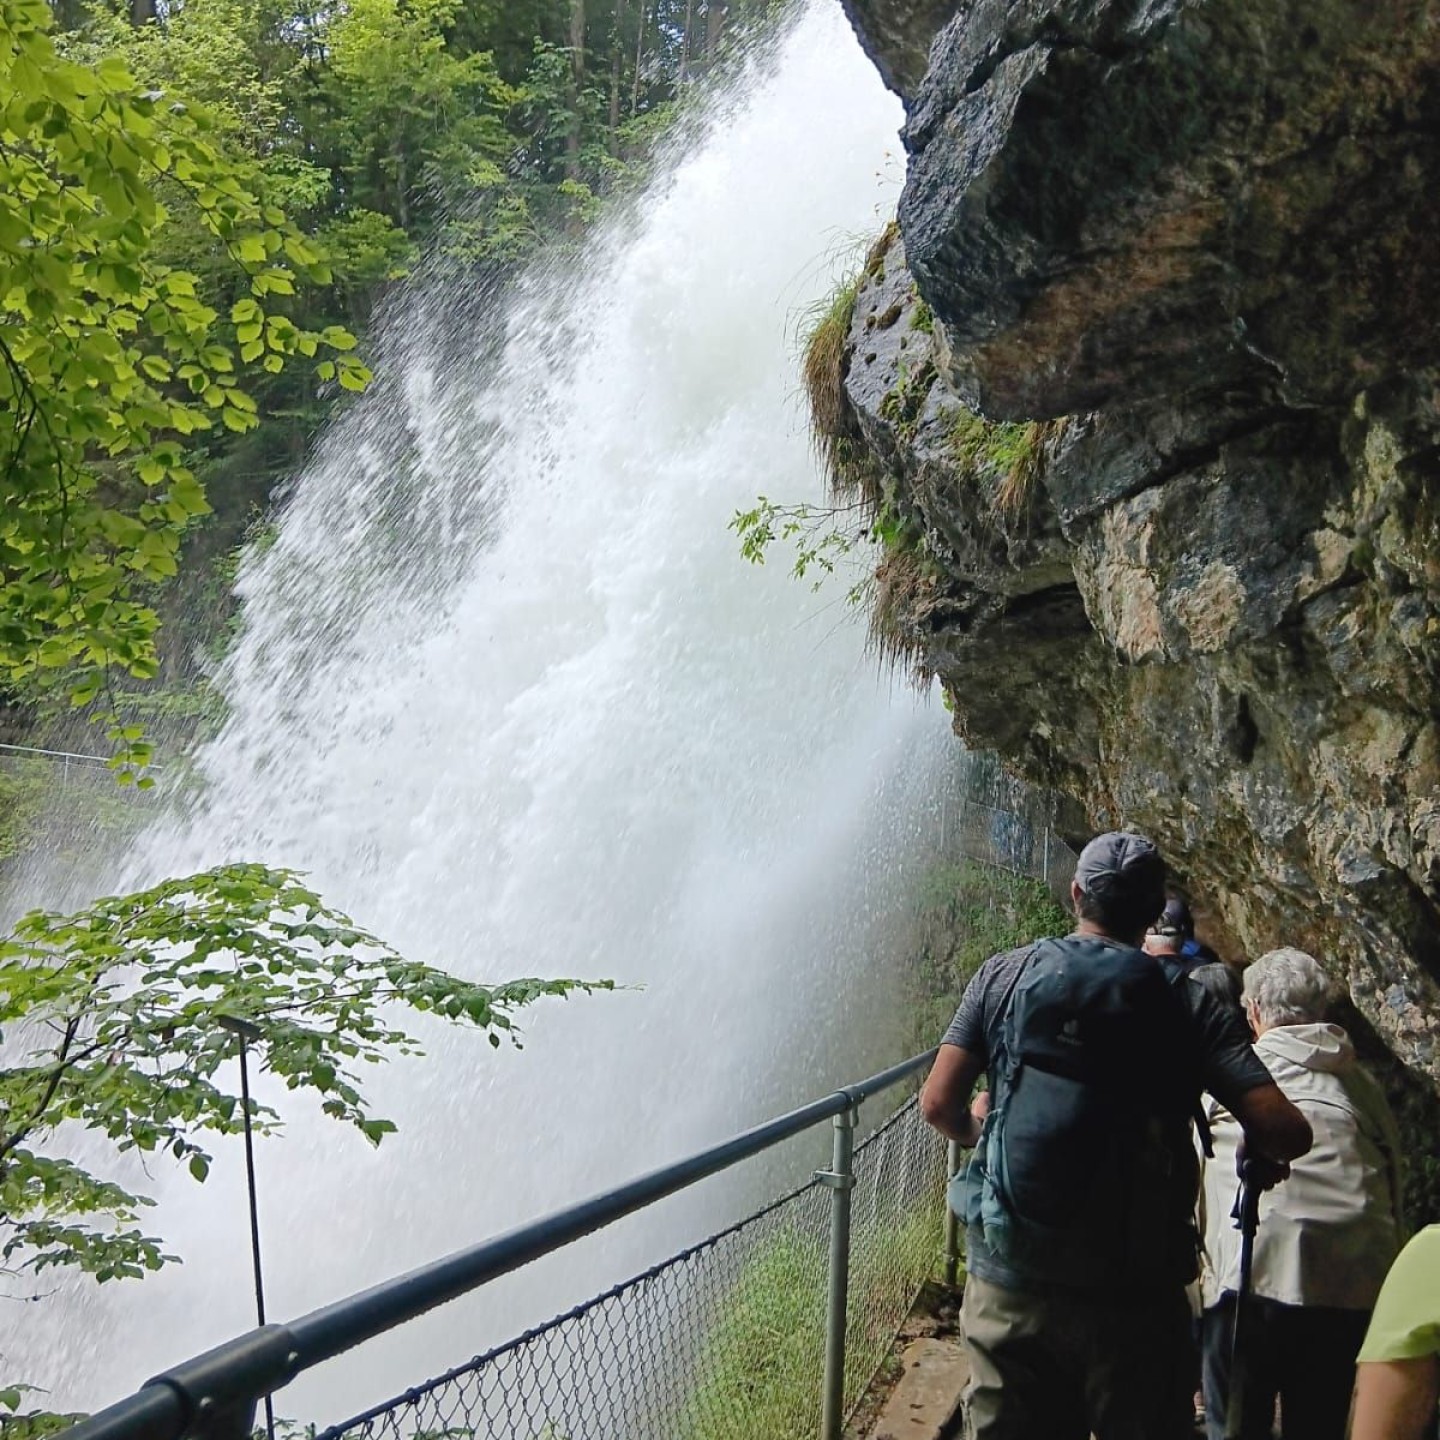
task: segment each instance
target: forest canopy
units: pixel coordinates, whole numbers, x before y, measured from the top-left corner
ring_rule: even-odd
[[[268,507],[275,485],[302,465],[310,442],[348,389],[364,388],[365,331],[379,297],[426,253],[502,292],[505,276],[543,244],[578,244],[607,196],[636,184],[686,92],[746,30],[780,8],[773,0],[294,0],[0,0],[4,27],[0,226],[0,468],[10,520],[0,537],[6,589],[0,596],[0,689],[11,699],[7,738],[22,738],[37,701],[55,693],[112,717],[111,745],[130,763],[148,758],[137,725],[117,722],[106,693],[157,674],[186,681],[198,596],[227,613],[229,555]]]

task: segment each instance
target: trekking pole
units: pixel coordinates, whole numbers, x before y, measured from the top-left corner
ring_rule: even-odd
[[[1231,1214],[1241,1235],[1239,1286],[1233,1310],[1229,1374],[1225,1424],[1225,1440],[1241,1440],[1243,1432],[1244,1400],[1247,1379],[1243,1341],[1243,1318],[1251,1287],[1254,1241],[1258,1226],[1260,1189],[1253,1177],[1251,1162],[1247,1160],[1240,1163],[1240,1190]]]

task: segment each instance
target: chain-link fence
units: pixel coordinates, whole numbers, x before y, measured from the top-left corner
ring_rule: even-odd
[[[1045,813],[1042,801],[1018,799],[1012,806],[1000,807],[965,799],[947,814],[946,844],[978,862],[1041,880],[1063,903],[1067,903],[1077,858],[1075,852],[1056,834]]]
[[[0,744],[0,861],[38,848],[62,857],[80,848],[96,833],[131,835],[154,814],[155,790],[121,785],[103,757]]]
[[[818,1178],[731,1227],[536,1329],[323,1434],[319,1440],[619,1440],[790,1440],[819,1434],[832,1191]],[[925,1279],[939,1274],[943,1234],[944,1142],[921,1120],[913,1098],[854,1150],[844,1405],[851,1409],[882,1361]]]

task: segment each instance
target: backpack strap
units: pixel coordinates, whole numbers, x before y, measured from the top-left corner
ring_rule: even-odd
[[[1021,960],[1005,991],[995,1017],[995,1028],[998,1045],[992,1046],[992,1050],[998,1048],[1001,1054],[991,1054],[989,1079],[993,1090],[996,1078],[995,1069],[1002,1068],[1008,1073],[1011,1058],[1007,1035],[1014,996],[1021,980],[1034,962],[1042,945],[1049,942],[1043,939],[1035,942]]]
[[[1167,955],[1156,957],[1172,986],[1181,994],[1180,987],[1187,983],[1193,971],[1201,962],[1195,957]],[[1201,1098],[1198,1094],[1191,1114],[1202,1152],[1206,1159],[1214,1158],[1213,1133]]]

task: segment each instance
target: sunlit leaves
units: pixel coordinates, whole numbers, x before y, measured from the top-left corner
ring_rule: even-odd
[[[770,547],[777,539],[794,547],[791,574],[799,580],[818,570],[821,578],[812,580],[813,588],[819,589],[824,577],[834,572],[837,561],[848,555],[865,536],[863,527],[856,518],[859,506],[780,505],[760,495],[752,509],[735,512],[728,526],[739,538],[742,557],[754,564],[764,564]]]
[[[101,1280],[137,1277],[173,1259],[137,1223],[147,1201],[73,1163],[44,1153],[60,1125],[80,1125],[107,1138],[118,1150],[170,1156],[202,1182],[210,1170],[209,1137],[239,1131],[245,1117],[236,1093],[235,1038],[222,1021],[246,1021],[259,1031],[251,1053],[290,1090],[311,1092],[326,1114],[354,1126],[373,1144],[395,1128],[366,1105],[357,1070],[390,1055],[420,1053],[415,1037],[399,1022],[406,1007],[484,1031],[493,1043],[516,1038],[515,1012],[538,998],[611,987],[560,980],[526,979],[491,985],[463,980],[431,966],[405,959],[328,907],[292,873],[236,863],[97,904],[78,914],[31,913],[0,944],[0,1029],[9,1044],[8,1065],[0,1073],[0,1257],[13,1270],[77,1267]],[[271,1106],[252,1104],[252,1121],[262,1133],[277,1128],[280,1118]]]
[[[141,598],[144,585],[175,575],[181,533],[209,509],[200,482],[181,462],[177,441],[221,429],[243,433],[258,423],[257,407],[244,388],[243,367],[271,374],[298,358],[345,352],[329,374],[347,389],[362,389],[369,376],[344,329],[305,330],[274,305],[295,294],[297,280],[323,284],[329,277],[320,252],[254,190],[250,166],[218,148],[203,111],[140,87],[117,55],[86,68],[56,54],[45,0],[0,0],[0,479],[0,683],[22,683],[43,671],[62,672],[73,698],[103,696],[110,673],[154,674],[156,615]],[[184,205],[250,292],[230,314],[245,306],[238,359],[197,275],[159,259],[158,239],[175,205]],[[110,732],[122,769],[145,763],[144,749],[115,726]]]

